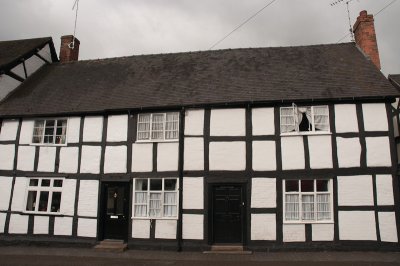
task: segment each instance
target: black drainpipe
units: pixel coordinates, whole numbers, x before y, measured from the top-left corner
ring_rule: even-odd
[[[178,214],[177,235],[177,240],[178,244],[177,249],[178,252],[182,251],[182,220],[183,214],[182,216],[183,205],[182,207],[183,199],[183,175],[184,153],[184,127],[185,115],[185,111],[184,106],[180,112],[179,119],[179,150],[178,161],[179,183],[179,200],[178,207],[179,209]]]

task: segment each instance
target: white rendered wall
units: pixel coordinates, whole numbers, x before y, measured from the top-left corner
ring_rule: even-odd
[[[24,177],[16,177],[14,187],[12,202],[11,209],[13,211],[25,211],[26,204],[25,200],[26,190],[28,183],[28,179]]]
[[[177,220],[157,220],[156,223],[155,234],[155,238],[158,239],[176,239]]]
[[[42,66],[46,63],[45,62],[37,56],[34,55],[29,58],[30,59],[25,60],[25,66],[27,71],[27,75],[29,76],[33,74],[35,72]]]
[[[16,140],[16,138],[19,122],[18,120],[3,120],[2,123],[0,134],[0,141],[11,141]]]
[[[308,136],[308,140],[310,160],[310,168],[314,169],[333,168],[332,153],[332,149],[331,136],[322,135],[320,136]]]
[[[33,233],[36,234],[49,234],[49,217],[47,216],[34,216],[34,224]]]
[[[122,141],[126,141],[127,139],[128,125],[128,115],[112,115],[108,117],[107,132],[107,141],[112,142]]]
[[[182,235],[183,239],[203,240],[203,233],[204,217],[203,215],[191,214],[183,214],[182,223]]]
[[[312,224],[312,241],[333,241],[334,239],[334,224]]]
[[[49,62],[52,62],[51,52],[50,49],[49,44],[46,44],[38,53],[38,54]]]
[[[105,155],[104,172],[107,173],[126,173],[127,171],[127,147],[125,146],[107,146],[105,150]]]
[[[252,178],[251,197],[251,208],[275,208],[276,206],[276,179],[274,178]]]
[[[101,147],[99,146],[82,146],[81,163],[80,172],[83,173],[91,173],[96,174],[100,173],[100,169],[101,151]]]
[[[387,116],[385,103],[370,103],[366,104],[362,104],[363,115],[364,125],[365,131],[387,131],[388,129],[388,120]]]
[[[85,117],[84,122],[83,137],[83,141],[86,142],[99,142],[102,140],[103,122],[103,117],[99,116],[95,116],[97,117]]]
[[[80,216],[97,217],[98,199],[99,181],[97,180],[81,180],[80,183],[79,191],[78,210],[78,215]]]
[[[6,219],[7,214],[5,213],[0,213],[0,233],[4,233],[4,231]]]
[[[339,169],[340,168],[360,167],[361,150],[361,146],[359,138],[344,138],[338,137],[336,138],[337,144],[337,153]]]
[[[373,191],[373,187],[372,176],[366,175],[361,175],[359,176],[340,176],[337,178],[338,182],[338,202],[339,206],[374,206]]]
[[[23,120],[22,122],[20,136],[19,144],[28,144],[32,143],[32,136],[33,132],[34,122],[33,120]]]
[[[210,170],[245,170],[246,164],[246,142],[236,141],[234,142],[210,142],[209,147],[209,164]]]
[[[184,177],[183,180],[183,209],[203,209],[204,207],[204,178],[202,177]]]
[[[397,233],[396,220],[395,213],[393,212],[380,212],[378,213],[379,225],[380,235],[381,241],[388,242],[398,242]]]
[[[67,143],[78,143],[79,141],[80,128],[81,118],[79,117],[71,117],[68,119],[67,130]]]
[[[358,122],[356,110],[356,105],[354,104],[336,104],[335,107],[335,125],[336,131],[337,133],[354,132],[358,132]]]
[[[67,215],[74,215],[74,211],[76,191],[76,182],[78,182],[74,179],[64,179],[63,184],[62,196],[61,205],[61,210],[62,214]]]
[[[283,242],[305,242],[305,225],[303,224],[283,224]]]
[[[11,214],[9,226],[9,233],[12,234],[27,234],[28,230],[28,224],[29,216],[27,215]]]
[[[56,147],[42,147],[44,146],[40,147],[39,154],[38,171],[49,172],[54,172],[55,166],[56,151]]]
[[[96,237],[97,233],[97,219],[91,219],[79,218],[78,221],[77,235],[83,237]]]
[[[377,204],[380,205],[394,205],[393,188],[392,180],[392,176],[390,175],[377,175],[376,178],[377,199]]]
[[[367,137],[366,140],[366,145],[367,155],[366,153],[367,161],[367,166],[372,167],[376,167],[391,166],[391,157],[389,139],[388,137]]]
[[[275,133],[274,116],[274,108],[253,108],[252,111],[252,134],[255,135],[274,135]]]
[[[0,94],[0,100],[4,99],[6,96],[18,86],[22,83],[19,81],[9,76],[4,74],[5,75],[0,75],[0,89],[1,87]]]
[[[9,206],[11,193],[13,177],[10,177],[0,176],[0,210],[3,211],[7,211]]]
[[[132,145],[132,172],[151,172],[153,168],[153,143],[147,143],[149,144],[141,143],[136,143]]]
[[[281,139],[282,155],[282,166],[283,170],[304,169],[305,167],[305,159],[304,150],[303,137],[301,136],[292,136],[288,137],[282,137]]]
[[[150,220],[144,219],[136,219],[132,220],[132,238],[139,238],[146,239],[150,238]]]
[[[245,109],[211,109],[210,128],[210,136],[245,136],[245,125],[246,127],[245,118]]]
[[[62,147],[60,150],[59,173],[77,173],[78,169],[79,148],[77,147]]]
[[[179,147],[179,143],[173,142],[175,143],[158,143],[157,158],[157,171],[177,171],[178,169],[178,159]]]
[[[375,215],[374,211],[339,211],[339,236],[340,240],[376,240],[377,238],[376,234]]]
[[[8,145],[0,145],[0,170],[13,170],[14,163],[15,149],[15,145],[11,144],[6,144]]]
[[[275,214],[251,214],[251,240],[276,240],[276,219]]]
[[[33,146],[19,146],[18,149],[17,170],[28,171],[32,171],[34,170],[35,152],[35,147]]]
[[[55,217],[54,228],[54,235],[72,236],[72,230],[73,218],[71,217]]]
[[[253,141],[252,146],[252,161],[253,165],[252,166],[253,170],[258,171],[272,171],[276,170],[276,142],[274,141]]]
[[[203,135],[204,131],[204,109],[196,110],[190,109],[192,110],[186,110],[185,115],[185,135],[194,135],[198,136]]]
[[[184,170],[204,170],[204,139],[202,138],[197,137],[195,138],[185,138],[184,143]]]

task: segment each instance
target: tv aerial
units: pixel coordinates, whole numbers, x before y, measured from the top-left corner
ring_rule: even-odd
[[[344,3],[346,4],[348,19],[349,25],[349,29],[351,37],[351,41],[355,43],[354,36],[352,28],[351,18],[349,9],[349,5],[353,0],[337,0],[335,1],[330,3],[331,6],[335,6]]]
[[[72,10],[76,9],[75,10],[75,19],[74,26],[73,39],[71,43],[67,45],[70,49],[74,49],[75,45],[75,39],[77,24],[78,13],[79,5],[79,0],[75,0],[74,4],[73,5]]]

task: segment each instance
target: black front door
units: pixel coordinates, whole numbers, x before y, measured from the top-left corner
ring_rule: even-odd
[[[239,184],[226,185],[224,184],[219,184],[217,185],[212,185],[212,239],[213,243],[243,243],[244,223],[244,209],[245,211],[244,192],[243,185]]]
[[[103,196],[103,239],[116,239],[127,240],[128,236],[129,206],[129,183],[125,182],[125,183],[108,182],[110,183],[103,183],[102,198]]]

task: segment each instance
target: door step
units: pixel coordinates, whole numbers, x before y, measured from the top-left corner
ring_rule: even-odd
[[[248,255],[252,254],[252,251],[245,251],[243,246],[241,245],[212,245],[210,251],[205,251],[202,253],[207,254],[233,254],[244,255]]]
[[[107,239],[102,241],[93,248],[100,251],[117,252],[123,252],[127,249],[127,245],[123,240],[119,240]]]

